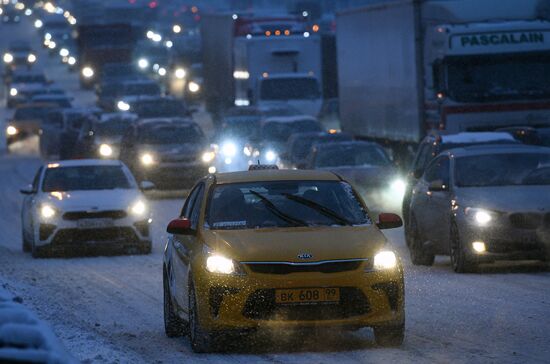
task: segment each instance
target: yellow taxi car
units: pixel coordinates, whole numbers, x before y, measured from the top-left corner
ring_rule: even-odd
[[[380,214],[377,222],[373,222],[365,205],[352,186],[335,174],[327,171],[281,170],[255,170],[240,172],[213,174],[199,181],[193,188],[182,209],[180,217],[170,222],[167,228],[169,236],[165,249],[163,267],[165,332],[169,337],[189,335],[194,352],[206,352],[212,350],[222,335],[235,331],[244,332],[259,328],[283,329],[317,327],[361,328],[372,326],[377,344],[392,346],[399,345],[403,342],[405,325],[403,269],[399,258],[387,245],[387,241],[380,229],[400,227],[403,222],[395,214]]]

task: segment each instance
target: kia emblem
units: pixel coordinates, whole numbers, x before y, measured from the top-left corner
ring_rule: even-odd
[[[305,259],[310,259],[314,256],[312,254],[308,253],[302,253],[297,256],[300,259],[307,260]]]

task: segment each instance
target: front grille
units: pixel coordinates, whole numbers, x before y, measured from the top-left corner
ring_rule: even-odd
[[[135,233],[132,228],[126,227],[110,227],[112,228],[90,229],[67,229],[61,230],[56,234],[52,244],[56,245],[92,242],[117,242],[122,240],[132,242],[134,242],[138,240]]]
[[[279,263],[249,263],[245,264],[252,272],[266,274],[277,274],[281,275],[295,273],[313,272],[332,273],[351,271],[358,269],[362,262],[360,261],[345,261],[341,262],[328,262],[320,264],[301,264]]]
[[[47,240],[55,230],[56,229],[56,225],[50,224],[40,224],[39,229],[39,239],[42,240]]]
[[[286,305],[277,305],[275,302],[275,289],[267,289],[257,290],[248,297],[242,314],[249,319],[264,320],[303,321],[343,319],[351,317],[363,315],[369,312],[369,303],[367,298],[360,289],[351,287],[342,287],[340,290],[340,301],[335,304]]]
[[[67,212],[63,215],[63,219],[73,221],[81,219],[100,218],[104,218],[121,219],[127,217],[127,212],[123,210],[110,210],[106,211],[99,211],[95,212],[87,211],[81,211]]]

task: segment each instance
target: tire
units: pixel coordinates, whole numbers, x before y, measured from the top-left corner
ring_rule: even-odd
[[[50,246],[45,246],[37,247],[33,242],[32,247],[32,257],[35,258],[47,258],[51,256],[51,251]]]
[[[23,227],[22,228],[22,251],[26,253],[33,251],[32,250],[33,243],[31,240],[27,239],[25,235],[25,231]]]
[[[395,326],[376,327],[373,329],[376,343],[380,346],[387,347],[394,347],[401,346],[404,340],[405,329],[405,325],[403,322],[402,324]]]
[[[171,338],[185,336],[187,323],[183,320],[176,314],[173,303],[171,298],[167,276],[167,275],[164,269],[163,270],[164,311],[164,326],[166,335]]]
[[[191,284],[189,288],[189,334],[191,345],[193,352],[198,353],[207,353],[213,351],[213,339],[211,333],[203,330],[200,324],[200,315],[197,314],[197,308],[198,310],[195,290],[193,285]]]
[[[477,266],[469,257],[460,239],[458,227],[454,221],[451,225],[450,240],[450,248],[451,262],[453,269],[456,273],[465,273],[472,272],[476,270]]]
[[[434,262],[435,256],[434,254],[424,249],[422,240],[419,233],[418,228],[415,217],[411,215],[409,226],[409,241],[410,239],[409,249],[411,260],[414,266],[415,265],[432,266]]]
[[[151,254],[152,250],[152,242],[148,242],[148,244],[142,247],[140,253],[146,255]]]

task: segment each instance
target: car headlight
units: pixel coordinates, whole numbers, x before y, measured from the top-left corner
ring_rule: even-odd
[[[392,191],[393,192],[400,195],[404,195],[406,188],[406,184],[404,180],[400,179],[395,179],[390,183],[390,187]]]
[[[6,63],[10,63],[13,62],[13,55],[9,53],[5,53],[3,57],[3,61]]]
[[[130,105],[126,102],[122,100],[117,102],[117,108],[121,111],[129,111],[130,109]]]
[[[212,161],[215,157],[215,153],[211,151],[210,151],[202,154],[202,161],[206,163],[208,163]]]
[[[212,255],[207,258],[206,263],[206,268],[209,272],[213,273],[226,274],[231,274],[235,273],[235,265],[232,259],[227,258],[220,255]]]
[[[144,202],[142,201],[138,201],[132,205],[130,210],[133,215],[139,216],[144,215],[147,210],[147,208]]]
[[[397,258],[394,252],[390,251],[381,251],[374,256],[373,267],[376,270],[381,270],[392,269],[396,267],[397,265]]]
[[[61,48],[59,52],[59,55],[62,57],[67,57],[69,54],[69,50],[65,48]]]
[[[35,28],[38,29],[42,28],[43,24],[43,23],[40,19],[36,19],[38,20],[35,20],[34,25]]]
[[[193,81],[190,81],[188,85],[188,90],[192,93],[197,93],[200,89],[200,85],[197,83]]]
[[[71,56],[67,58],[69,59],[68,60],[67,63],[72,66],[73,65],[77,64],[76,63],[76,58],[72,56]]]
[[[99,154],[104,157],[108,157],[112,156],[113,152],[113,150],[111,146],[107,144],[101,144],[99,148]]]
[[[144,58],[140,58],[138,61],[138,67],[141,69],[145,69],[149,67],[149,62],[148,60]]]
[[[186,70],[182,68],[177,68],[174,72],[174,76],[178,79],[182,79],[186,77]]]
[[[52,50],[56,48],[57,45],[55,41],[51,40],[52,41],[49,41],[48,45],[47,45],[49,49],[53,49]]]
[[[155,161],[153,155],[149,153],[144,153],[140,158],[141,163],[146,166],[149,166],[155,163]]]
[[[30,63],[32,63],[36,62],[37,58],[35,54],[30,53],[27,57],[27,61]]]
[[[11,89],[10,87],[10,93],[9,91],[10,96],[17,96],[18,92],[18,90],[17,89],[12,87]]]
[[[252,147],[247,145],[243,149],[243,153],[248,157],[252,156],[253,150],[253,148]]]
[[[166,69],[164,67],[160,67],[157,72],[158,72],[159,76],[165,76],[166,74]]]
[[[480,208],[475,208],[467,207],[465,210],[465,214],[473,220],[477,225],[481,226],[485,226],[489,224],[493,219],[493,213],[487,210]]]
[[[14,136],[14,135],[18,134],[18,129],[15,127],[11,125],[8,125],[6,129],[6,134],[9,136]]]
[[[268,162],[275,162],[278,157],[277,153],[271,150],[269,150],[265,153],[265,157],[267,161]]]
[[[51,218],[55,216],[56,212],[54,208],[49,205],[43,205],[40,210],[41,216],[44,218]]]
[[[221,149],[223,154],[228,157],[232,157],[236,155],[237,149],[236,145],[233,143],[231,142],[227,142],[223,144]]]
[[[90,67],[87,66],[82,69],[82,75],[86,78],[90,78],[94,76],[94,70]]]

